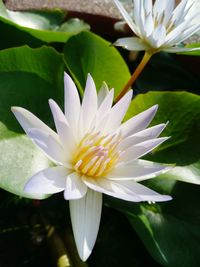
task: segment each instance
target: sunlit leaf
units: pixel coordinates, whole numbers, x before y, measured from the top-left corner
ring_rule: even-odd
[[[22,32],[20,31],[27,33],[40,40],[44,42],[60,42],[65,43],[71,36],[80,32],[83,30],[89,30],[89,25],[78,19],[74,21],[64,22],[64,13],[58,10],[50,12],[38,11],[39,12],[33,11],[32,12],[26,11],[21,12],[19,11],[11,11],[6,8],[1,0],[0,1],[0,20],[3,24],[7,24],[7,27],[11,26],[15,28],[15,31]]]
[[[48,99],[53,98],[58,102],[62,103],[63,99],[63,65],[62,56],[53,49],[45,47],[38,49],[33,49],[26,47],[8,49],[0,52],[0,140],[0,186],[10,192],[23,196],[28,196],[22,191],[27,180],[34,174],[40,170],[49,166],[49,163],[45,156],[35,147],[29,139],[25,137],[21,128],[10,110],[11,106],[20,106],[26,108],[38,116],[48,124],[52,125],[52,120],[48,105]],[[45,196],[31,196],[37,198],[42,198]]]
[[[103,80],[107,83],[110,88],[114,87],[116,93],[120,90],[128,80],[130,78],[130,74],[127,66],[125,62],[117,50],[111,44],[100,37],[90,32],[83,32],[75,36],[74,36],[66,43],[64,51],[64,56],[65,62],[71,74],[77,83],[81,92],[83,92],[85,85],[87,74],[90,73],[93,77],[95,81],[98,90],[101,86]]]

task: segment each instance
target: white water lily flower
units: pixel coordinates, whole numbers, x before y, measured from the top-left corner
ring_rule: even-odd
[[[144,160],[139,160],[138,158],[145,155],[167,139],[166,137],[158,138],[159,134],[165,129],[166,124],[160,124],[146,129],[156,113],[157,106],[154,106],[121,124],[132,98],[132,91],[130,91],[116,104],[112,107],[114,90],[109,90],[104,84],[97,96],[95,85],[92,77],[88,75],[84,96],[81,104],[77,89],[71,78],[66,73],[64,78],[65,86],[65,113],[63,113],[59,107],[53,100],[49,100],[49,104],[53,115],[57,133],[51,129],[34,115],[25,109],[20,107],[12,107],[13,112],[26,133],[32,140],[53,162],[56,166],[41,171],[30,178],[25,187],[25,192],[34,193],[50,194],[64,191],[64,198],[70,201],[70,211],[73,230],[78,251],[81,259],[84,261],[89,257],[95,243],[99,227],[102,205],[102,193],[125,200],[134,202],[145,201],[166,201],[171,199],[171,196],[161,195],[137,182],[150,178],[167,171],[169,167]]]
[[[130,28],[138,37],[121,38],[116,41],[115,45],[124,47],[129,50],[140,51],[144,50],[153,53],[160,51],[165,51],[171,53],[191,51],[196,50],[200,50],[200,48],[188,48],[179,46],[182,42],[200,30],[200,9],[199,0],[181,0],[179,4],[175,8],[175,0],[156,0],[154,4],[153,4],[152,0],[133,0],[133,4],[134,6],[133,11],[130,16],[123,6],[118,0],[113,0]]]

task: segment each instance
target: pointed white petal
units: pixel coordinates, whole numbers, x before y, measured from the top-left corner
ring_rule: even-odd
[[[171,9],[171,7],[174,7],[174,0],[156,0],[153,7],[153,11],[154,17],[158,23],[163,23],[164,19],[167,14],[168,17],[170,13],[168,13],[174,9]]]
[[[172,20],[175,24],[176,25],[180,24],[184,19],[185,21],[185,16],[187,12],[189,9],[189,8],[194,1],[182,0],[174,10],[172,16]]]
[[[53,115],[56,128],[62,145],[65,151],[65,155],[69,157],[67,158],[70,158],[71,154],[75,148],[76,144],[74,136],[72,130],[69,125],[67,120],[65,116],[59,107],[56,103],[56,102],[50,99],[49,102],[50,107]]]
[[[70,208],[70,212],[74,236],[77,248],[80,258],[85,262],[90,255],[94,246],[97,236],[100,222],[102,205],[102,194],[89,189],[83,198],[76,200],[69,200]]]
[[[156,48],[158,48],[165,43],[166,35],[166,30],[164,26],[163,25],[159,25],[158,27],[154,29],[154,31],[152,35],[153,39],[153,46]]]
[[[200,24],[196,24],[196,22],[193,26],[193,24],[185,30],[181,36],[181,38],[179,38],[179,43],[183,42],[184,41],[197,32],[200,31]],[[200,15],[198,19],[200,22]]]
[[[34,129],[30,129],[27,133],[28,135],[37,146],[39,146],[40,149],[53,161],[58,164],[64,164],[66,161],[66,156],[62,147],[59,141],[55,140],[51,135],[47,133],[42,130],[32,128]]]
[[[113,106],[109,114],[107,115],[109,116],[106,125],[104,125],[104,129],[103,127],[105,133],[111,133],[115,131],[120,125],[126,113],[131,101],[132,97],[132,90],[130,90],[130,91]]]
[[[114,89],[111,89],[105,98],[102,102],[100,106],[99,107],[98,111],[97,111],[99,116],[103,116],[101,115],[105,114],[110,111],[110,110],[112,106],[114,94]]]
[[[165,123],[157,125],[156,125],[152,127],[146,129],[138,132],[137,133],[127,137],[120,142],[119,147],[120,150],[124,150],[128,148],[133,145],[140,143],[147,140],[157,138],[163,130],[164,130],[168,123],[164,124]]]
[[[117,40],[114,44],[116,46],[120,46],[126,48],[127,50],[134,51],[140,51],[147,50],[149,49],[149,45],[148,47],[147,44],[142,41],[142,39],[135,37],[129,37],[125,38],[121,38]]]
[[[145,9],[145,13],[148,14],[152,12],[152,1],[143,1],[144,9]]]
[[[163,138],[150,139],[152,140],[145,141],[141,143],[134,145],[126,150],[125,151],[121,156],[119,162],[131,162],[145,155],[154,149],[168,139],[170,138],[168,137],[161,137]]]
[[[146,13],[148,14],[145,21],[145,26],[144,28],[146,36],[149,37],[152,33],[154,30],[154,21],[152,16],[152,12],[148,12],[150,13]],[[147,2],[152,4],[151,1],[147,1],[144,3],[148,3]]]
[[[127,180],[142,181],[148,179],[153,178],[170,170],[172,168],[169,166],[167,166],[156,163],[150,161],[142,160],[136,160],[130,164],[123,164],[116,166],[116,167],[112,172],[108,174],[108,179],[117,180]]]
[[[74,83],[69,75],[65,73],[64,76],[64,80],[65,92],[64,90],[65,96],[65,115],[70,126],[73,127],[73,131],[76,132],[77,130],[78,123],[80,111],[80,98],[76,87]]]
[[[167,195],[162,195],[148,188],[143,185],[136,182],[130,181],[118,181],[117,185],[119,189],[119,190],[123,191],[124,189],[124,193],[128,195],[134,193],[142,200],[139,201],[153,201],[157,202],[168,201],[172,199],[172,197]]]
[[[166,3],[164,3],[164,7],[165,13],[164,11],[163,25],[167,25],[167,24],[172,17],[172,14],[175,6],[175,2],[174,0],[168,1],[170,0],[166,0],[162,1]]]
[[[81,178],[78,174],[74,172],[68,175],[66,181],[66,187],[64,193],[64,198],[67,200],[78,199],[83,198],[87,191],[87,187],[83,182]]]
[[[26,184],[24,190],[26,193],[41,194],[50,194],[60,192],[64,190],[65,189],[66,179],[69,171],[65,168],[62,166],[59,166],[50,168],[41,171],[30,178]]]
[[[138,202],[143,201],[166,201],[171,199],[171,197],[169,196],[161,195],[151,190],[144,186],[133,181],[126,181],[128,180],[120,181],[116,181],[104,178],[92,179],[94,178],[84,177],[84,180],[87,185],[92,189],[106,194],[114,197],[122,199],[128,201]]]
[[[39,119],[33,114],[27,110],[23,108],[19,107],[12,107],[11,109],[18,121],[26,133],[27,133],[30,128],[35,128],[40,129],[49,134],[56,140],[58,140],[58,137],[56,133]]]
[[[143,36],[145,32],[144,26],[145,20],[145,15],[143,5],[143,1],[139,0],[134,0],[134,4],[133,15],[135,24],[137,25],[138,31],[140,34],[141,35]]]
[[[97,111],[98,102],[96,88],[93,80],[90,74],[88,74],[85,91],[84,93],[81,110],[80,123],[80,129],[78,130],[82,130],[83,134],[87,131],[88,131],[95,116]]]
[[[104,129],[105,125],[105,121],[107,121],[109,114],[109,113],[111,110],[113,101],[114,93],[114,89],[111,89],[108,94],[103,101],[100,106],[97,112],[94,120],[93,125],[97,131],[102,130]]]
[[[84,177],[84,180],[88,187],[98,192],[100,192],[108,195],[114,197],[129,201],[138,202],[143,200],[137,195],[133,192],[130,194],[128,194],[119,188],[118,187],[118,181],[113,181],[105,178],[101,178],[95,179],[88,177]]]
[[[99,108],[101,104],[109,92],[109,90],[107,85],[104,81],[98,93],[98,97],[97,95],[98,99],[98,106]]]
[[[138,32],[136,26],[127,12],[123,6],[118,0],[114,0],[115,3],[122,15],[126,21],[127,25],[128,24],[132,31],[136,33],[137,34]]]
[[[158,107],[158,105],[155,105],[143,112],[133,117],[121,125],[120,130],[124,138],[125,137],[126,137],[144,129],[148,126],[154,117],[157,111]]]
[[[174,44],[179,43],[182,38],[183,33],[187,26],[187,22],[184,21],[182,24],[180,24],[167,34],[165,41],[165,44],[170,45]]]

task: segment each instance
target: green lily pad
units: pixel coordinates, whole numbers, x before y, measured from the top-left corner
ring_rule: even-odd
[[[3,24],[7,24],[7,27],[10,28],[10,26],[14,27],[16,32],[24,32],[25,35],[28,34],[43,42],[58,42],[65,43],[71,36],[80,32],[86,30],[90,29],[89,25],[78,19],[74,20],[69,20],[68,22],[64,22],[65,14],[59,10],[55,10],[51,12],[38,11],[38,12],[34,11],[30,12],[26,11],[21,12],[17,11],[11,11],[6,8],[1,0],[0,1],[0,20]]]
[[[53,49],[47,47],[43,47],[39,49],[33,49],[26,47],[14,48],[0,51],[0,102],[1,100],[0,110],[0,185],[3,189],[21,196],[35,198],[44,198],[44,195],[27,195],[23,190],[25,184],[31,176],[42,169],[47,168],[50,163],[40,150],[32,144],[31,140],[25,136],[19,124],[10,110],[11,106],[20,106],[26,108],[32,112],[46,123],[52,126],[52,118],[48,104],[48,98],[54,98],[59,104],[63,102],[63,63],[62,56]]]
[[[64,50],[64,57],[66,65],[77,84],[81,93],[83,93],[88,73],[90,73],[94,79],[96,84],[97,90],[101,87],[103,80],[107,83],[110,88],[115,87],[115,93],[119,92],[127,81],[129,80],[130,74],[127,65],[115,47],[113,47],[111,43],[108,42],[102,38],[90,32],[84,32],[72,37],[66,44]]]

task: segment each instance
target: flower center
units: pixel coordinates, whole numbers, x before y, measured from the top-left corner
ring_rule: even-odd
[[[74,168],[76,172],[89,176],[96,177],[103,176],[113,169],[117,162],[120,156],[121,151],[117,149],[118,145],[121,140],[121,134],[107,135],[102,136],[100,132],[96,133],[89,133],[84,136],[79,145],[73,159]]]

